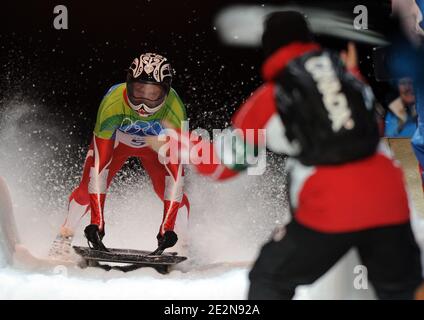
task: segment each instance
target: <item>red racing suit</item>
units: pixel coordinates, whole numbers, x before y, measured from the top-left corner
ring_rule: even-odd
[[[137,157],[151,178],[154,190],[164,205],[163,217],[159,232],[161,236],[167,231],[173,231],[179,208],[185,205],[189,211],[189,202],[183,191],[184,181],[184,168],[180,163],[166,164],[160,161],[158,154],[147,145],[144,139],[148,136],[157,136],[163,129],[160,121],[165,120],[178,127],[186,120],[185,108],[177,94],[172,88],[163,107],[155,114],[148,117],[142,117],[130,108],[127,100],[125,84],[120,84],[111,88],[104,98],[99,109],[92,142],[85,161],[81,183],[72,193],[69,199],[69,206],[68,215],[63,227],[66,233],[73,233],[80,220],[87,212],[91,212],[91,224],[97,224],[102,231],[105,225],[104,210],[107,190],[114,177],[129,157]]]
[[[293,157],[288,159],[290,204],[295,218],[298,222],[316,231],[334,233],[351,232],[378,227],[404,223],[409,220],[409,207],[402,170],[381,148],[378,152],[367,158],[339,165],[327,166],[305,166]],[[267,147],[274,152],[292,155],[294,147],[285,136],[285,129],[277,109],[275,98],[275,87],[272,80],[290,61],[315,50],[320,50],[319,45],[312,43],[294,43],[277,51],[263,64],[263,76],[266,82],[254,92],[234,115],[232,119],[232,129],[245,133],[244,137],[245,145],[254,148],[266,143]],[[235,176],[247,167],[206,161],[194,165],[200,173],[211,177],[216,180],[224,180]],[[223,158],[223,139],[218,138],[211,143],[207,152],[218,158]],[[248,130],[266,129],[265,140],[258,134],[249,140]],[[204,156],[204,149],[197,152],[193,157]],[[353,74],[359,77],[359,70],[350,70]],[[186,144],[181,148],[188,148]]]

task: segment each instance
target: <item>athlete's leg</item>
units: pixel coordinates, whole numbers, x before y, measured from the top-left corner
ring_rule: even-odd
[[[68,213],[64,223],[62,226],[61,231],[62,235],[67,236],[72,236],[79,223],[82,218],[89,210],[89,201],[88,188],[90,168],[94,166],[93,149],[93,143],[91,143],[88,150],[84,164],[82,177],[81,181],[79,185],[71,194],[69,198],[68,207]]]
[[[84,215],[90,210],[90,202],[88,189],[90,169],[94,166],[93,150],[93,146],[91,143],[84,166],[82,179],[80,184],[72,193],[69,199],[68,214],[64,224],[63,224],[61,232],[63,236],[72,236]],[[113,178],[125,162],[131,153],[132,149],[121,144],[120,144],[114,149],[112,161],[107,179],[107,186],[109,186]],[[104,221],[104,217],[91,217],[91,222],[99,220]]]
[[[177,217],[178,209],[184,205],[188,205],[187,198],[183,195],[184,177],[184,167],[180,164],[163,164],[159,161],[158,154],[150,148],[144,148],[138,155],[140,161],[150,177],[152,181],[154,189],[159,198],[164,202],[164,208],[163,217],[159,232],[161,236],[167,231],[173,231]]]
[[[358,246],[359,253],[363,264],[367,267],[369,280],[373,285],[379,299],[413,299],[416,290],[422,281],[422,268],[420,258],[420,251],[416,243],[409,223],[405,224],[385,227],[364,231]]]
[[[84,215],[89,211],[90,207],[89,189],[90,171],[94,164],[94,154],[93,143],[92,143],[87,154],[84,166],[82,179],[80,185],[74,190],[69,198],[68,211],[67,217],[51,247],[49,252],[49,256],[54,259],[67,259],[71,253],[71,245],[75,231]],[[132,149],[118,144],[113,153],[112,161],[110,165],[107,180],[107,186],[108,188],[113,178],[117,172],[122,166],[131,152],[132,152]],[[91,216],[91,223],[98,221],[103,221],[103,228],[104,226],[104,217]]]
[[[326,234],[315,231],[299,224],[294,220],[288,224],[286,228],[274,233],[273,240],[268,243],[264,246],[249,275],[250,281],[250,286],[248,298],[251,300],[276,300],[291,299],[294,297],[296,286],[310,284],[323,275],[351,248],[354,234]]]

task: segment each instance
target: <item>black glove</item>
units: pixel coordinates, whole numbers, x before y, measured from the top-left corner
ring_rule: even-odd
[[[173,247],[177,242],[178,241],[178,237],[176,233],[173,231],[166,231],[164,235],[163,236],[159,233],[157,236],[158,244],[158,249],[163,250],[164,250],[167,248]]]

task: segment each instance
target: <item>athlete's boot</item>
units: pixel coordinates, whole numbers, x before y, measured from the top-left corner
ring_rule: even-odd
[[[90,224],[85,228],[84,232],[86,239],[87,237],[89,247],[94,250],[104,251],[108,252],[109,251],[103,243],[102,240],[105,234],[104,230],[99,231],[99,226],[94,224]]]
[[[177,234],[173,231],[166,231],[163,236],[159,233],[157,236],[158,244],[158,249],[162,250],[162,251],[168,248],[172,247],[177,243],[178,239],[178,238]]]

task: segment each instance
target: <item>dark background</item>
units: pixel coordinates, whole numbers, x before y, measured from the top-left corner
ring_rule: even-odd
[[[79,139],[79,143],[86,144],[90,140],[98,106],[103,95],[112,85],[124,81],[126,69],[134,57],[145,51],[162,53],[169,58],[177,72],[173,85],[186,104],[192,127],[221,128],[228,125],[232,113],[252,91],[261,83],[260,72],[262,53],[260,49],[252,49],[228,47],[221,44],[213,27],[213,20],[217,12],[226,6],[237,3],[255,3],[244,1],[201,1],[197,0],[169,1],[135,1],[125,0],[113,2],[99,1],[28,1],[18,0],[2,3],[0,43],[0,112],[9,106],[9,101],[30,103],[35,109],[41,107],[48,110],[47,115]],[[338,9],[352,15],[355,4],[368,5],[371,28],[379,30],[384,29],[389,12],[389,0],[340,1],[265,1],[260,4],[271,4],[304,3],[330,10]],[[361,69],[371,83],[378,97],[384,100],[387,84],[377,84],[372,78],[371,45],[359,45]],[[67,5],[69,16],[69,30],[55,30],[53,26],[53,8],[60,4]],[[347,44],[344,40],[318,36],[318,41],[334,49],[341,49]]]

